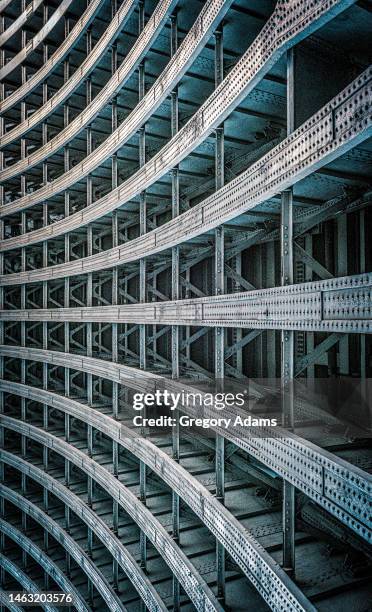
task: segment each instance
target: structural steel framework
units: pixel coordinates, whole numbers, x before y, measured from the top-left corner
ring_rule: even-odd
[[[372,298],[371,186],[372,146],[370,38],[372,22],[372,0],[0,0],[0,543],[1,609],[25,610],[8,598],[8,591],[72,593],[75,610],[206,610],[309,611],[368,610],[372,600],[371,458]],[[217,422],[209,435],[175,426],[170,433],[133,428],[133,394],[167,389],[177,394],[224,387],[226,381],[249,389],[258,405],[270,398],[264,415],[279,418],[279,426],[225,428]],[[199,409],[185,402],[176,413],[197,418]],[[240,414],[235,407],[224,409],[224,417]],[[58,608],[47,601],[41,606],[50,612]],[[306,394],[292,393],[298,382]],[[215,417],[213,409],[204,409],[204,417]],[[326,403],[314,392],[321,386]],[[279,394],[268,383],[278,381]]]

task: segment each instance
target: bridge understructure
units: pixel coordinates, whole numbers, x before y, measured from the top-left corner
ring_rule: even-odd
[[[72,593],[75,610],[337,611],[345,609],[361,612],[371,609],[371,452],[372,302],[371,77],[369,42],[372,23],[372,0],[0,0],[0,564],[2,609],[19,610],[22,604],[8,601],[7,591]],[[254,390],[257,399],[274,379],[279,389],[264,414],[278,419],[279,428],[225,429],[217,424],[210,435],[182,426],[163,431],[133,427],[133,395],[157,389],[205,389],[226,382]],[[185,403],[176,415],[197,416]],[[327,403],[316,400],[318,386],[326,390]],[[297,383],[309,393],[304,397],[292,393]],[[41,609],[56,610],[55,603],[43,603]]]

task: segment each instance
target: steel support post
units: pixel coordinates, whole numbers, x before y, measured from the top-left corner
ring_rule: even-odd
[[[26,347],[26,323],[21,321],[21,345]],[[26,384],[26,363],[23,358],[21,361],[21,383]],[[27,400],[21,397],[21,420],[26,421],[26,405]],[[26,286],[22,284],[21,291],[21,307],[26,309]],[[26,271],[26,251],[24,247],[21,250],[21,270]],[[21,212],[21,232],[24,233],[27,231],[26,220],[26,212]],[[26,193],[26,177],[22,174],[20,178],[21,186],[21,196],[24,197]],[[26,104],[23,100],[21,103],[21,122],[26,121],[27,113]],[[21,138],[21,159],[25,159],[27,146],[25,138]],[[23,86],[27,80],[27,69],[25,65],[21,65],[21,80]],[[23,435],[21,438],[22,456],[25,457],[27,450],[27,439]],[[23,48],[27,46],[27,32],[22,28],[21,31],[21,43]],[[27,569],[28,559],[26,551],[22,549],[22,559],[23,567]],[[22,494],[25,495],[27,490],[27,478],[22,475]],[[27,531],[27,517],[22,512],[22,530]],[[25,0],[22,0],[22,13],[26,7]]]
[[[4,379],[4,356],[0,354],[0,378]],[[2,497],[0,501],[0,514],[1,518],[5,518],[5,501]],[[0,552],[4,555],[5,541],[4,534],[0,533]],[[1,567],[0,576],[0,581],[3,588],[6,588],[4,567]],[[4,101],[5,89],[5,83],[0,81],[0,101]],[[0,208],[4,206],[4,186],[0,184]],[[0,309],[4,309],[4,287],[0,287]],[[4,413],[4,392],[0,391],[0,414]],[[0,322],[0,342],[4,345],[4,322]],[[0,448],[4,449],[4,429],[1,425],[0,430]],[[4,66],[5,60],[5,52],[3,48],[0,51],[0,69]],[[0,254],[0,274],[4,275],[4,254]],[[4,240],[4,221],[0,220],[0,240]],[[0,481],[4,483],[4,463],[0,462]],[[0,117],[0,136],[4,135],[4,117]],[[5,20],[3,15],[0,15],[0,33],[3,33]],[[0,150],[0,172],[4,167],[4,153]]]
[[[178,246],[172,247],[172,251],[171,255],[172,259],[171,272],[172,300],[176,300],[180,299],[180,286],[179,282],[180,266],[180,251]],[[179,327],[172,324],[171,331],[171,345],[172,379],[178,379],[180,375],[179,352]],[[178,166],[171,171],[172,191],[172,218],[177,217],[180,213],[179,171]],[[179,542],[180,532],[180,502],[179,495],[172,489],[172,534],[175,541]],[[178,98],[178,87],[171,92],[171,134],[172,138],[178,131],[179,127]],[[172,430],[172,451],[173,459],[178,463],[180,459],[180,447],[179,412],[177,409],[175,416],[176,420],[176,425]],[[171,47],[171,56],[173,57],[177,50],[178,46],[178,31],[177,14],[172,14],[170,18],[171,24],[171,35],[170,39]],[[180,587],[178,579],[173,575],[173,608],[175,612],[180,611]]]
[[[215,282],[214,291],[216,295],[225,294],[224,234],[224,229],[222,225],[215,230],[215,269],[214,274]],[[215,462],[216,496],[220,502],[224,504],[225,488],[225,440],[223,436],[216,434]],[[215,356],[214,363],[216,380],[218,389],[223,389],[224,367],[225,331],[224,327],[216,327],[215,332]],[[215,136],[215,190],[220,189],[225,183],[224,171],[224,128],[221,126],[216,129]],[[225,551],[223,546],[220,542],[216,541],[217,588],[217,597],[223,603],[225,599]],[[215,33],[215,87],[217,88],[224,78],[223,39],[222,26]]]
[[[0,378],[4,379],[4,356],[0,354]],[[4,186],[0,184],[0,208],[4,207]],[[0,101],[4,101],[5,89],[5,83],[0,81]],[[0,309],[4,309],[4,287],[0,287]],[[4,322],[0,322],[0,340],[1,344],[4,344]],[[4,392],[0,391],[0,413],[4,413]],[[5,60],[5,52],[3,48],[0,51],[0,69],[4,66]],[[0,430],[0,448],[4,448],[4,429],[1,425]],[[4,255],[3,252],[0,256],[0,274],[4,275]],[[0,240],[4,240],[4,221],[0,220]],[[0,136],[4,135],[4,117],[0,117]],[[4,167],[4,153],[1,149],[0,154],[0,172]],[[0,33],[4,32],[4,16],[0,15]],[[3,481],[4,475],[4,465],[1,461],[0,473],[1,481]],[[0,549],[3,554],[3,546],[4,542],[3,535],[1,535],[0,544]],[[1,508],[2,513],[1,516],[3,516],[3,504]],[[3,578],[3,569],[1,573],[1,578]]]
[[[117,420],[119,411],[119,386],[117,382],[112,382],[112,405],[113,417]],[[118,362],[119,358],[118,349],[118,323],[112,323],[112,361]],[[114,211],[112,217],[112,247],[118,246],[119,242],[119,221],[118,212]],[[112,271],[112,305],[118,304],[119,300],[118,289],[118,268],[114,267]],[[118,165],[117,154],[112,155],[111,164],[111,186],[112,190],[116,188],[118,184]],[[111,110],[111,131],[113,132],[117,129],[118,123],[117,97],[115,96],[112,101]],[[119,446],[117,442],[113,440],[112,444],[113,462],[113,472],[117,477],[119,473]],[[112,522],[114,534],[118,533],[119,506],[117,500],[112,500]],[[119,565],[116,559],[113,559],[112,564],[113,585],[115,590],[119,590]],[[111,47],[111,70],[112,76],[116,71],[118,66],[117,49],[116,43]],[[111,0],[112,14],[112,18],[117,13],[117,0]]]
[[[48,282],[43,280],[42,287],[42,300],[44,309],[48,308]],[[42,324],[43,344],[43,349],[48,350],[48,325],[45,320]],[[43,266],[45,269],[48,265],[48,241],[42,242],[42,250]],[[43,122],[42,127],[42,145],[45,146],[48,141],[48,126],[47,122]],[[43,388],[48,389],[48,364],[43,362]],[[44,429],[48,430],[48,406],[43,403],[43,425]],[[48,203],[43,201],[43,224],[45,228],[48,224]],[[43,449],[43,460],[44,470],[48,469],[49,450],[45,447]],[[46,161],[43,162],[43,185],[48,184],[48,165]],[[48,84],[44,81],[42,90],[43,92],[43,104],[46,104],[48,99]],[[46,63],[48,59],[48,45],[43,42],[43,62]],[[48,20],[48,6],[44,3],[43,12],[43,24],[45,25]],[[45,545],[47,549],[47,531],[44,530]],[[47,580],[46,572],[45,576]]]
[[[64,348],[67,353],[70,351],[70,322],[64,322]],[[70,369],[67,363],[64,372],[64,389],[66,398],[70,395]],[[64,280],[64,307],[68,308],[70,304],[69,296],[70,290],[70,280],[67,276]],[[64,258],[66,264],[70,261],[70,236],[67,232],[64,237]],[[70,215],[70,195],[68,190],[64,191],[64,214],[66,218]],[[70,168],[70,163],[69,146],[67,145],[63,148],[64,158],[64,172],[68,172]],[[65,438],[68,443],[70,439],[70,417],[66,412],[65,417]],[[64,62],[64,82],[68,81],[70,74],[70,66],[69,55]],[[64,128],[68,127],[70,118],[69,113],[69,104],[68,101],[64,104]],[[65,475],[66,485],[69,486],[70,482],[70,462],[65,458]],[[70,28],[70,22],[68,16],[65,19],[65,37],[69,36]],[[66,553],[66,560],[69,559],[68,553]]]
[[[86,353],[88,357],[92,357],[92,347],[93,343],[92,334],[92,323],[88,322],[86,325]],[[93,276],[91,272],[87,273],[86,298],[86,304],[88,307],[92,306]],[[92,406],[93,402],[93,391],[92,374],[87,373],[86,377],[87,399],[88,405]],[[93,229],[92,225],[88,225],[87,230],[87,256],[91,256],[93,252]],[[86,181],[86,204],[88,208],[92,203],[92,177],[88,175]],[[92,425],[87,425],[87,438],[88,456],[91,457],[93,453],[93,434]],[[87,157],[92,151],[92,132],[90,124],[86,130],[86,151]],[[86,105],[88,106],[92,99],[92,82],[89,76],[86,81]],[[93,490],[94,486],[92,478],[88,476],[88,505],[92,507],[93,501]],[[91,29],[88,28],[86,36],[86,53],[88,56],[92,48],[92,38]],[[88,528],[88,537],[90,532]]]
[[[146,325],[142,324],[139,327],[139,354],[140,368],[145,370],[147,365],[146,344]],[[140,259],[139,266],[139,299],[140,303],[146,303],[146,259]],[[146,191],[140,193],[139,199],[140,235],[145,234],[147,230],[146,223],[147,216],[146,195]],[[146,124],[139,130],[139,164],[141,168],[146,162],[146,136],[145,134]],[[147,488],[146,477],[146,464],[140,460],[140,499],[146,505]],[[142,568],[146,570],[147,566],[147,538],[141,529],[140,536],[140,555],[141,559],[140,564]],[[138,71],[139,101],[145,96],[145,65],[143,60],[140,65]],[[145,18],[144,1],[140,0],[139,5],[139,35],[145,27]]]
[[[337,240],[336,244],[337,258],[336,274],[340,277],[348,275],[348,222],[347,215],[343,214],[338,217],[336,221],[337,229]],[[349,356],[349,337],[345,334],[338,343],[338,373],[344,376],[348,376],[350,371]]]
[[[283,426],[289,430],[293,429],[294,421],[293,389],[294,367],[294,331],[282,331],[281,336],[281,377]],[[293,249],[293,193],[291,189],[282,193],[281,206],[281,285],[293,284],[294,274]],[[283,567],[289,574],[294,575],[295,569],[295,489],[293,485],[283,480]],[[287,134],[289,135],[294,129],[295,96],[294,87],[294,53],[291,49],[287,54]]]
[[[93,344],[92,323],[86,323],[86,353],[88,357],[92,356]],[[92,306],[93,282],[93,277],[92,273],[87,273],[86,298],[86,302],[87,306]],[[86,376],[87,398],[88,405],[93,406],[93,385],[92,376],[89,372]],[[92,203],[93,199],[92,186],[92,176],[88,175],[86,181],[86,206],[89,207]],[[90,507],[93,507],[94,483],[92,478],[88,476],[87,481],[87,502]],[[88,456],[92,458],[93,450],[93,429],[91,425],[87,425],[87,446]],[[87,255],[90,256],[93,252],[93,229],[92,225],[88,225],[87,230]],[[86,155],[88,156],[92,151],[92,130],[90,124],[86,129]],[[90,105],[92,98],[92,80],[89,76],[86,81],[86,106]],[[86,55],[88,56],[92,49],[92,35],[91,28],[88,28],[86,35]],[[92,551],[93,535],[92,531],[88,526],[87,531],[87,540],[88,554],[92,557]],[[93,602],[93,583],[88,579],[88,601]]]

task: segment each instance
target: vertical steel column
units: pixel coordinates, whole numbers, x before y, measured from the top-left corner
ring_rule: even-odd
[[[276,355],[276,332],[272,330],[266,330],[266,348],[267,352],[266,363],[266,375],[270,378],[276,378],[276,366],[277,362]],[[268,287],[272,287],[276,285],[275,272],[275,243],[273,241],[266,244],[266,260],[267,264],[266,269],[266,282]]]
[[[214,291],[217,296],[225,293],[224,254],[224,229],[222,225],[215,230],[215,281]],[[215,472],[216,482],[216,498],[224,504],[225,490],[225,444],[224,437],[216,434]],[[225,331],[224,327],[215,327],[215,375],[218,390],[223,387],[224,369]],[[215,186],[216,190],[220,189],[224,184],[224,126],[216,128],[215,136],[216,140],[215,157]],[[216,545],[217,579],[217,597],[222,603],[225,599],[225,551],[223,545],[217,540]],[[224,78],[223,43],[223,32],[221,26],[215,33],[215,87],[217,88]]]
[[[0,553],[4,555],[5,537],[3,531],[0,535]],[[4,357],[0,353],[0,378],[4,379]],[[0,501],[0,516],[5,519],[5,501],[3,497]],[[4,309],[4,287],[0,287],[0,310]],[[4,322],[0,322],[0,345],[4,344]],[[4,449],[4,427],[0,425],[0,448]],[[0,184],[0,208],[4,206],[4,186]],[[0,414],[4,413],[4,392],[0,391]],[[3,567],[0,568],[0,580],[1,584],[5,589],[5,572]],[[4,254],[0,253],[0,274],[4,275]],[[4,49],[0,49],[0,68],[4,67],[5,55]],[[0,481],[4,483],[4,471],[5,467],[3,461],[0,464]],[[5,92],[4,82],[0,82],[0,100],[3,101]],[[0,240],[4,240],[4,221],[0,220]],[[4,135],[4,118],[0,116],[0,136]],[[0,172],[4,167],[4,153],[0,150]],[[0,35],[4,30],[4,18],[1,14],[0,19]]]
[[[26,347],[26,325],[25,321],[21,321],[21,345]],[[24,283],[21,287],[21,308],[26,309],[26,286]],[[26,363],[23,358],[21,361],[21,381],[24,385],[26,381]],[[24,273],[26,269],[26,251],[24,246],[21,250],[21,269]],[[27,116],[26,103],[23,99],[21,103],[21,124],[25,121]],[[22,420],[26,420],[26,399],[21,397],[21,416]],[[21,234],[26,233],[26,212],[21,212]],[[24,197],[26,193],[26,177],[22,173],[21,178],[21,196]],[[26,66],[22,65],[21,68],[21,78],[22,86],[27,80],[27,71]],[[25,138],[21,138],[21,157],[23,160],[26,156],[26,142]],[[27,43],[27,36],[26,32],[22,27],[21,34],[21,40],[23,49]],[[22,437],[22,455],[25,456],[26,452],[27,440],[23,435]],[[22,0],[22,12],[25,10],[26,6],[25,0]],[[23,486],[26,480],[22,478]]]
[[[175,325],[171,326],[171,345],[172,379],[178,379],[180,375],[179,354],[179,327]],[[179,269],[180,254],[178,246],[172,248],[172,263],[171,270],[172,300],[180,300]],[[179,171],[178,165],[171,170],[172,192],[172,218],[177,217],[180,213]],[[178,494],[172,489],[172,534],[175,541],[179,542],[180,532],[180,500]],[[178,132],[179,128],[178,97],[178,87],[171,92],[171,133],[172,137]],[[178,463],[180,459],[180,442],[179,419],[179,411],[175,413],[176,425],[172,430],[172,453],[173,459]],[[176,52],[178,47],[178,29],[177,14],[172,14],[170,18],[171,24],[171,34],[170,38],[171,54],[172,58]],[[173,575],[173,611],[178,612],[180,608],[180,587],[178,579]]]
[[[288,429],[292,429],[294,424],[293,384],[294,372],[294,331],[281,331],[281,344],[282,352],[281,361],[283,426]],[[293,252],[293,190],[289,189],[282,193],[281,206],[281,285],[292,284],[294,279]],[[289,574],[294,574],[295,570],[295,487],[283,479],[283,567]],[[288,136],[294,129],[295,94],[294,87],[294,53],[292,48],[287,54],[287,132]]]
[[[119,384],[113,381],[112,386],[112,403],[113,417],[117,420],[119,409]],[[112,323],[112,361],[118,362],[118,323]],[[114,211],[112,217],[112,247],[118,246],[119,241],[118,212]],[[116,188],[118,184],[118,173],[117,154],[115,153],[111,159],[111,186],[112,190]],[[118,304],[118,268],[114,267],[112,271],[112,305]],[[118,476],[119,468],[119,446],[117,442],[113,440],[112,444],[113,462],[113,471],[115,476]],[[114,132],[117,128],[118,122],[117,97],[115,96],[112,101],[111,114],[111,131]],[[119,509],[117,500],[112,500],[112,522],[114,534],[118,533],[118,517]],[[119,587],[119,565],[116,559],[113,559],[112,563],[113,585],[116,591]],[[113,75],[117,69],[118,64],[117,57],[117,46],[115,43],[111,49],[111,74]],[[117,11],[117,0],[111,0],[111,16],[113,18]]]
[[[3,497],[0,501],[0,516],[5,519],[5,501]],[[0,354],[0,378],[4,379],[4,357]],[[5,539],[3,531],[0,535],[0,552],[4,555]],[[4,309],[4,287],[0,287],[0,309]],[[0,580],[1,584],[5,589],[5,572],[3,567],[0,568]],[[4,187],[0,184],[0,207],[4,207]],[[0,322],[0,343],[4,344],[4,322]],[[4,413],[4,392],[0,391],[0,413]],[[4,67],[5,57],[5,53],[3,47],[0,51],[0,68]],[[4,429],[2,425],[0,428],[0,448],[4,448]],[[0,253],[0,274],[4,275],[4,254]],[[0,240],[4,240],[4,221],[0,220]],[[0,100],[3,101],[5,92],[4,86],[4,82],[0,82]],[[4,118],[0,116],[0,136],[4,135]],[[1,482],[4,482],[4,462],[0,463],[0,472]],[[3,151],[0,151],[0,172],[4,167],[4,156]],[[0,35],[4,30],[4,17],[0,14]]]
[[[348,248],[347,244],[348,232],[348,220],[346,214],[343,214],[336,218],[337,233],[336,252],[337,250],[336,271],[337,276],[341,277],[348,274]],[[344,375],[349,375],[350,366],[349,361],[349,338],[347,334],[345,334],[340,340],[338,344],[338,358],[339,374]]]
[[[64,322],[64,349],[66,353],[70,352],[70,322]],[[67,276],[64,280],[64,307],[68,308],[70,304],[69,293],[70,295],[70,280]],[[70,369],[65,365],[64,372],[64,389],[66,398],[70,395]],[[69,262],[70,258],[70,236],[67,232],[64,237],[64,245],[65,263]],[[67,218],[70,213],[70,195],[68,190],[64,190],[64,214]],[[67,487],[70,487],[71,471],[71,467],[70,462],[66,457],[65,462],[65,482]],[[64,146],[64,172],[69,172],[70,166],[69,145]],[[70,416],[65,412],[65,438],[68,443],[70,440]],[[65,515],[66,531],[70,532],[70,522],[71,520],[70,507],[65,504]],[[69,56],[67,56],[64,62],[64,82],[68,81],[70,68]],[[66,128],[69,123],[69,106],[68,101],[64,105],[64,127]],[[67,575],[70,576],[71,570],[71,561],[70,554],[66,551],[66,561]],[[65,37],[68,36],[70,29],[70,22],[68,16],[65,19]]]
[[[360,244],[359,267],[359,271],[361,274],[366,272],[366,239],[365,214],[365,210],[361,210],[359,213],[359,240]],[[360,334],[360,374],[361,378],[366,379],[367,375],[366,348],[366,334]],[[368,381],[364,381],[364,385]]]
[[[140,368],[146,370],[146,325],[140,323],[139,328],[139,354]],[[139,299],[140,303],[146,303],[146,259],[140,259],[139,282]],[[140,192],[139,201],[140,231],[140,235],[144,235],[147,232],[146,223],[147,212],[146,207],[146,191]],[[145,132],[146,124],[139,131],[139,164],[141,168],[146,162],[146,139]],[[146,505],[146,464],[140,460],[140,499]],[[145,96],[145,65],[143,60],[139,66],[138,73],[139,101]],[[140,533],[140,545],[141,567],[146,570],[147,562],[147,539],[142,530]],[[145,18],[144,1],[140,0],[139,5],[139,35],[145,27]]]
[[[93,277],[92,273],[87,273],[86,299],[86,303],[88,307],[92,306]],[[86,323],[86,348],[87,356],[92,356],[92,346],[93,342],[92,335],[92,323]],[[92,374],[86,374],[87,394],[87,399],[88,405],[93,406],[93,389]],[[89,207],[92,203],[92,176],[88,175],[86,181],[86,206]],[[91,256],[93,252],[93,229],[92,225],[88,225],[87,230],[87,255]],[[88,505],[92,507],[93,503],[94,485],[92,477],[88,476],[87,481],[87,485],[88,489],[87,494],[87,498]],[[87,437],[88,455],[91,457],[93,453],[93,429],[91,425],[87,425]],[[92,135],[91,124],[86,128],[86,151],[87,157],[92,151]],[[92,99],[92,80],[89,76],[86,81],[86,106],[89,105]],[[91,557],[93,553],[93,535],[92,531],[88,526],[87,531],[87,543],[88,553]],[[90,53],[92,48],[92,37],[91,28],[88,28],[86,36],[86,51],[87,57]],[[92,582],[89,578],[87,581],[88,587],[88,601],[93,602],[93,586]]]
[[[48,281],[42,281],[42,297],[43,309],[48,308]],[[42,324],[43,346],[43,350],[48,350],[48,323],[44,320]],[[43,240],[42,249],[43,268],[48,267],[48,242]],[[48,141],[48,128],[47,121],[42,123],[42,146],[46,145]],[[48,389],[48,365],[45,361],[43,364],[43,389]],[[45,445],[43,448],[43,463],[44,471],[48,469],[49,450]],[[48,429],[48,406],[43,403],[43,425],[44,429]],[[43,225],[48,226],[48,204],[45,200],[43,203]],[[43,162],[43,185],[48,184],[48,165],[46,161]],[[43,105],[47,103],[48,97],[48,85],[45,81],[43,84]],[[48,45],[43,42],[43,62],[46,63],[48,59]],[[43,9],[43,24],[45,25],[48,20],[48,7],[45,3]],[[48,532],[44,530],[45,549],[47,549],[48,545]],[[46,489],[44,489],[46,496],[48,494]],[[49,585],[45,585],[46,591]],[[45,573],[46,581],[48,575]]]
[[[26,347],[26,321],[21,321],[21,345]],[[26,284],[21,285],[21,308],[26,309]],[[26,384],[26,362],[23,358],[21,361],[21,383]],[[21,397],[21,419],[26,422],[26,404],[27,400]],[[27,229],[26,222],[26,214],[23,210],[21,214],[21,233],[25,234]],[[21,270],[26,271],[26,251],[24,246],[21,250]],[[26,101],[21,101],[21,122],[25,121],[27,117]],[[26,177],[22,173],[21,178],[21,197],[26,196]],[[22,455],[25,458],[27,450],[27,438],[21,435]],[[27,71],[26,66],[21,65],[21,78],[22,86],[27,80]],[[21,138],[21,157],[23,160],[26,156],[26,138]],[[22,27],[21,32],[21,38],[22,48],[26,47],[27,41],[27,36],[26,32]],[[22,495],[26,496],[27,486],[27,480],[26,476],[22,474]],[[27,516],[22,511],[22,528],[26,533],[27,527]],[[24,567],[27,568],[28,557],[26,551],[22,550],[22,562]],[[22,0],[21,6],[22,12],[26,9],[26,1]]]

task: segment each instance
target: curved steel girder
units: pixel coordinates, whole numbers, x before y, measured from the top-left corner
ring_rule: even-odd
[[[0,483],[0,496],[8,501],[31,517],[50,533],[53,537],[75,560],[87,577],[91,581],[106,603],[110,611],[116,612],[128,610],[120,601],[115,592],[105,577],[84,551],[68,533],[62,528],[47,514],[37,506],[10,488]]]
[[[147,24],[130,51],[124,59],[120,67],[89,105],[63,130],[43,147],[43,151],[47,151],[48,155],[52,153],[78,134],[98,113],[120,89],[133,72],[160,32],[161,27],[178,0],[161,0]],[[70,78],[47,102],[33,113],[28,119],[0,137],[0,147],[4,147],[25,134],[41,122],[59,107],[61,103],[79,87],[100,60],[107,49],[119,34],[132,12],[138,0],[125,0],[114,17],[111,23],[86,59]],[[7,179],[12,173],[12,167],[2,171],[1,181]],[[14,165],[15,169],[24,164],[22,160]],[[31,168],[33,156],[30,156]]]
[[[220,427],[213,427],[214,431],[232,442],[294,485],[309,497],[320,505],[368,542],[372,541],[372,523],[368,510],[371,502],[372,490],[372,476],[355,466],[300,437],[279,427],[245,428],[235,427],[231,429]],[[60,410],[80,405],[74,401],[40,389],[36,389],[17,383],[0,381],[0,390],[32,398],[37,402],[42,394],[46,403],[53,401],[53,406]],[[138,388],[145,392],[164,387],[164,378],[147,374],[145,386],[141,383]],[[103,375],[101,360],[83,358],[88,365],[85,370],[96,375]],[[172,380],[166,380],[167,387],[175,392],[183,392],[185,385]],[[111,438],[115,431],[121,432],[123,427],[119,423],[115,425],[110,422],[107,435]],[[135,386],[140,373],[132,368],[120,366],[125,372],[125,376],[129,378],[128,370],[134,371],[135,375],[131,384]],[[197,408],[188,405],[181,407],[187,415],[197,416]],[[240,412],[233,408],[225,408],[224,413],[233,420]],[[115,380],[110,371],[109,364],[105,363],[104,368],[106,375],[109,379]],[[216,416],[214,410],[204,407],[205,415],[212,418]],[[131,438],[118,435],[122,442],[128,443]],[[91,361],[99,362],[99,369],[95,368]],[[100,413],[95,413],[95,419],[100,420]],[[132,445],[134,454],[140,450]],[[191,387],[187,387],[191,392],[196,390]],[[149,446],[148,457],[152,457]],[[141,439],[137,436],[136,445]],[[180,492],[181,498],[185,494]]]
[[[39,588],[34,581],[31,580],[27,574],[25,574],[21,568],[8,558],[2,554],[0,554],[0,566],[8,573],[19,583],[23,590],[29,593],[39,593],[41,592]],[[40,606],[49,612],[58,612],[57,608],[49,604],[43,604]]]
[[[322,151],[318,151],[318,155],[294,161],[301,151],[303,143],[326,131],[330,108],[332,122],[337,108],[341,118],[350,102],[349,97],[343,104],[344,91],[330,102],[329,108],[319,112],[296,131],[294,136],[289,137],[225,187],[179,216],[142,236],[115,247],[93,255],[50,267],[10,274],[0,276],[0,285],[11,285],[55,279],[104,269],[135,261],[140,257],[144,257],[158,253],[204,233],[262,203],[275,193],[279,193],[345,152],[345,133],[340,131],[330,147]],[[368,71],[350,85],[353,93],[365,100],[367,95],[366,86],[369,81]],[[347,125],[349,132],[359,132],[358,120]],[[276,168],[276,179],[266,184],[266,177],[272,175]],[[7,240],[0,243],[0,250],[7,250]],[[354,116],[358,116],[359,108],[355,105]],[[13,249],[17,244],[18,237],[12,241]],[[53,237],[53,224],[49,228]]]
[[[314,281],[265,289],[198,298],[119,305],[41,309],[0,310],[0,321],[39,321],[113,323],[128,323],[135,324],[222,327],[235,327],[257,329],[296,330],[347,333],[372,333],[372,273],[352,276],[335,278],[322,281]]]
[[[43,0],[32,0],[27,6],[26,8],[12,23],[0,36],[0,48],[26,23],[30,16],[32,16],[39,6],[42,4]],[[0,8],[4,10],[6,3],[5,6]]]
[[[0,589],[0,604],[12,612],[24,612],[24,608],[19,606],[16,604],[12,602],[10,602],[7,593]]]
[[[10,417],[0,415],[0,424],[7,428],[26,436],[66,458],[94,480],[115,500],[119,503],[126,513],[132,518],[158,551],[172,572],[176,577],[197,609],[222,612],[222,608],[211,590],[190,561],[161,524],[134,494],[107,470],[83,452],[48,432]]]
[[[167,608],[149,579],[126,548],[114,534],[105,522],[75,494],[63,484],[42,470],[14,454],[0,449],[0,460],[16,469],[36,481],[58,498],[76,514],[95,534],[122,568],[128,578],[136,589],[147,608],[152,612],[165,612]]]
[[[0,0],[0,15],[3,12],[10,3],[13,0]]]
[[[236,217],[282,191],[343,154],[368,138],[372,131],[372,119],[370,113],[372,91],[371,82],[372,69],[368,68],[347,87],[287,138],[235,179],[196,206],[156,230],[109,251],[77,261],[80,272],[84,271],[82,263],[91,261],[102,266],[102,260],[106,261],[106,267],[115,264],[119,256],[121,264],[130,249],[133,257],[142,257],[151,250],[160,251],[213,228]],[[120,205],[130,200],[163,172],[164,165],[171,167],[175,164],[165,159],[158,169],[155,156],[152,160],[118,188],[80,212],[48,226],[0,242],[0,251],[17,248],[52,238],[82,226],[115,209]]]
[[[209,0],[202,9],[195,22],[161,74],[150,89],[128,117],[123,122],[101,145],[94,150],[94,155],[89,156],[68,173],[70,178],[75,177],[82,171],[82,167],[89,167],[89,161],[97,167],[104,153],[105,158],[112,155],[128,141],[159,107],[169,95],[189,68],[210,37],[213,31],[228,10],[233,0]],[[0,181],[6,180],[25,171],[44,160],[70,141],[104,108],[104,103],[112,97],[114,91],[123,86],[131,75],[135,66],[144,54],[141,50],[141,40],[140,37],[130,53],[102,91],[82,113],[54,138],[29,156],[4,170],[0,171]],[[151,21],[147,27],[151,29]]]
[[[10,383],[10,387],[20,394],[24,391],[26,397],[30,397],[36,401],[42,401],[90,425],[103,433],[142,461],[162,479],[183,499],[220,542],[272,609],[278,608],[281,601],[286,601],[288,606],[293,606],[292,610],[313,610],[314,608],[288,576],[257,541],[253,538],[249,534],[234,516],[196,479],[164,452],[129,428],[108,416],[86,405],[50,392]],[[5,381],[0,383],[0,390],[7,390]]]
[[[217,128],[255,86],[287,49],[316,30],[335,15],[349,7],[356,0],[315,0],[308,7],[284,0],[279,0],[273,14],[244,55],[218,87],[182,129],[144,166],[116,189],[98,200],[83,211],[72,215],[66,220],[55,223],[55,230],[70,231],[75,220],[79,226],[107,214],[145,189],[179,163],[209,135],[213,129]],[[112,154],[111,150],[106,151],[104,142],[101,148],[103,158],[99,159],[99,149],[72,170],[31,194],[18,199],[7,207],[10,212],[23,210],[56,195],[87,174],[100,163]],[[46,227],[42,239],[50,238],[50,227]],[[28,234],[29,240],[32,235],[39,235],[39,230]],[[269,49],[264,54],[262,49]]]
[[[26,82],[19,87],[2,101],[0,101],[0,112],[2,113],[7,111],[29,94],[49,76],[56,67],[64,60],[67,55],[79,41],[81,37],[89,26],[103,4],[106,0],[92,0],[88,5],[85,11],[75,24],[70,32],[53,54]]]
[[[73,0],[63,0],[56,9],[50,18],[31,40],[27,43],[25,47],[18,52],[10,61],[6,63],[4,67],[0,69],[0,80],[2,80],[18,67],[21,63],[27,59],[28,55],[32,53],[38,46],[48,35],[67,11]]]
[[[32,556],[39,565],[43,568],[46,573],[50,575],[59,586],[63,592],[72,594],[74,598],[74,605],[79,612],[90,612],[90,609],[83,600],[81,595],[71,582],[45,552],[23,533],[4,519],[0,518],[0,531],[2,532],[16,543],[31,556]]]

